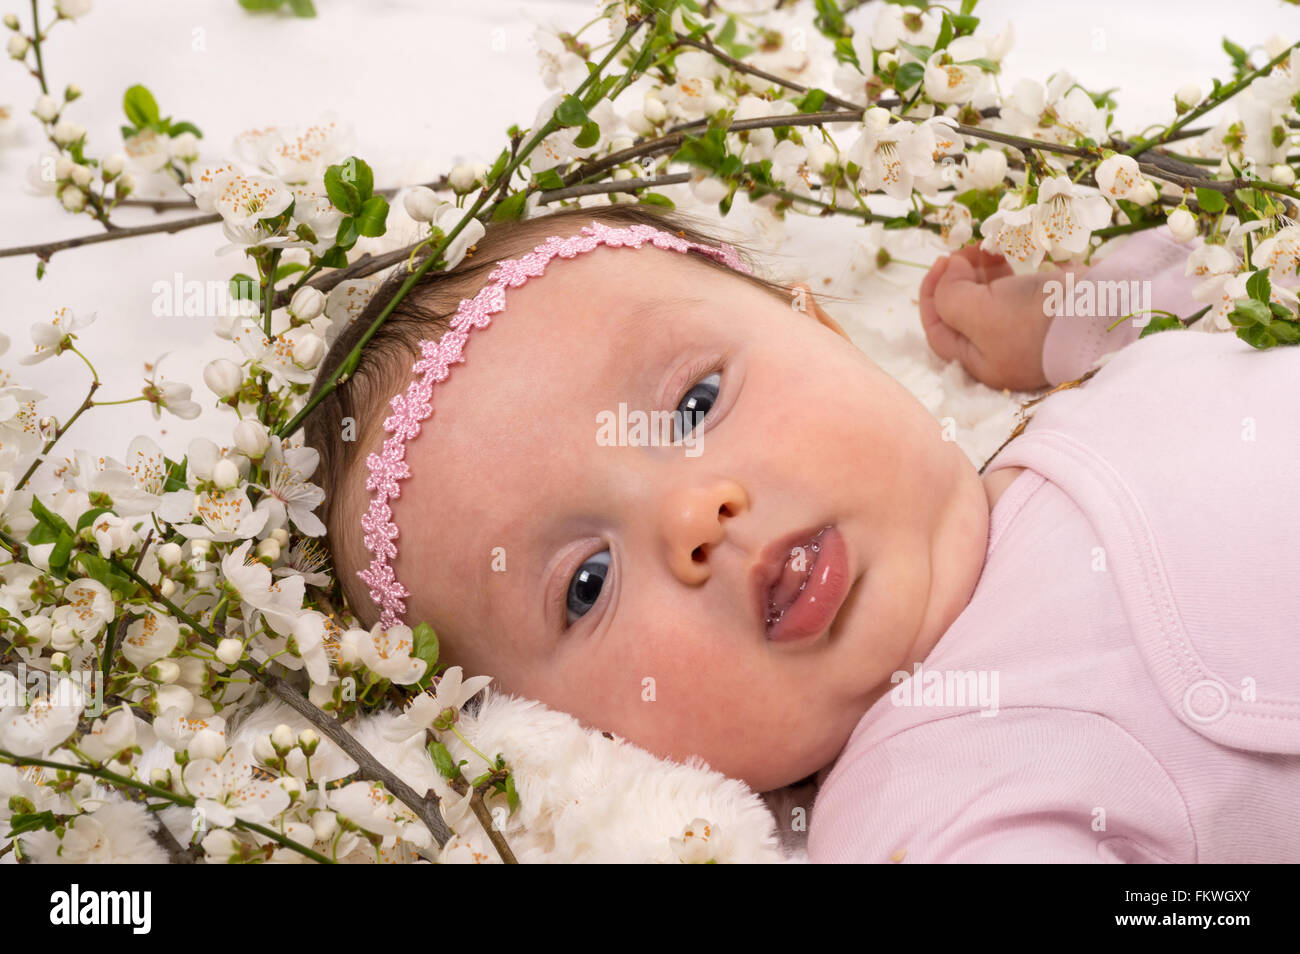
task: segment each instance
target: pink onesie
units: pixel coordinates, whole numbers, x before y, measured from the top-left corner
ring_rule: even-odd
[[[1256,350],[1230,332],[1165,331],[1134,342],[1138,330],[1120,326],[1128,341],[1084,386],[1055,393],[1034,407],[1026,430],[999,453],[989,468],[1025,467],[992,509],[985,566],[971,600],[923,662],[866,711],[836,762],[821,771],[809,829],[808,858],[819,862],[1300,862],[1300,401],[1300,347]],[[1166,286],[1153,303],[1185,317],[1197,308],[1180,273],[1188,250],[1157,234],[1131,238],[1106,271],[1132,270]],[[1053,383],[1086,371],[1111,340],[1061,322],[1110,324],[1114,319],[1056,317],[1043,353]]]

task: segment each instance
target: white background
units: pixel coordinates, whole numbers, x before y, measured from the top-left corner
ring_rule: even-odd
[[[233,0],[97,0],[90,16],[55,28],[43,54],[53,93],[75,80],[86,93],[64,115],[88,127],[90,155],[120,151],[121,94],[132,83],[144,83],[156,94],[164,114],[193,121],[204,131],[203,158],[223,158],[235,133],[256,126],[306,124],[329,110],[356,128],[357,152],[375,168],[377,186],[393,186],[435,179],[459,159],[493,159],[511,122],[528,126],[548,92],[540,81],[531,34],[539,22],[574,30],[596,13],[594,0],[364,0],[317,0],[317,20],[248,14]],[[99,394],[106,400],[138,394],[142,364],[170,350],[163,375],[192,383],[205,413],[190,423],[165,415],[156,423],[143,404],[98,409],[79,420],[64,444],[122,457],[131,436],[148,433],[175,459],[191,435],[201,433],[225,444],[233,418],[215,411],[200,368],[215,356],[240,357],[234,346],[213,336],[207,318],[154,318],[152,285],[181,271],[186,280],[224,279],[245,267],[240,255],[214,256],[225,240],[214,226],[58,253],[39,283],[32,257],[0,259],[0,327],[14,342],[0,365],[53,398],[46,408],[65,418],[85,394],[89,371],[71,354],[30,368],[16,365],[16,357],[30,350],[28,326],[63,305],[99,316],[80,341],[109,383]],[[1171,93],[1183,83],[1230,75],[1220,44],[1223,33],[1248,48],[1274,33],[1300,39],[1300,11],[1278,0],[1052,3],[1035,0],[983,0],[976,10],[991,34],[1013,18],[1017,40],[1004,64],[1003,92],[1022,76],[1042,80],[1066,67],[1090,90],[1119,86],[1117,127],[1127,131],[1171,116]],[[16,135],[0,147],[0,245],[11,246],[93,233],[98,228],[88,217],[65,214],[53,198],[28,194],[27,170],[46,145],[30,110],[38,89],[17,63],[0,61],[0,101],[17,114]],[[843,219],[792,226],[788,266],[806,266],[815,290],[824,276],[839,281],[854,225]],[[906,271],[889,307],[836,310],[869,352],[877,339],[860,332],[874,322],[895,322],[888,338],[923,359],[926,353],[911,298],[922,272]],[[123,226],[157,221],[152,211],[132,208],[114,214]],[[850,23],[868,31],[879,2],[852,13]],[[0,8],[30,22],[27,2],[4,0]],[[599,23],[585,37],[603,43],[607,28]]]

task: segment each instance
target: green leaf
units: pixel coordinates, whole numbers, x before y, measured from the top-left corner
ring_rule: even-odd
[[[197,126],[187,121],[183,121],[176,123],[170,123],[168,129],[168,135],[173,136],[178,136],[186,132],[192,133],[197,138],[202,138],[202,133]]]
[[[453,760],[444,743],[440,741],[433,741],[428,746],[428,750],[439,773],[445,778],[454,779],[460,774],[459,769]]]
[[[1271,334],[1269,329],[1258,325],[1253,324],[1243,327],[1238,327],[1236,332],[1237,336],[1257,349],[1263,350],[1275,346],[1277,342],[1276,338]]]
[[[935,51],[928,47],[911,44],[904,41],[900,40],[898,45],[921,61],[922,66],[930,57]]]
[[[954,25],[949,13],[944,11],[942,15],[942,21],[941,28],[935,43],[935,50],[940,50],[946,48],[953,38],[954,34]]]
[[[1267,305],[1271,297],[1271,290],[1268,268],[1262,268],[1255,271],[1247,281],[1246,290],[1249,298]]]
[[[351,185],[356,189],[359,199],[358,206],[373,194],[373,172],[365,161],[355,156],[351,156],[335,166],[331,166],[330,169],[338,168],[338,181]],[[343,210],[354,214],[355,210]]]
[[[1211,214],[1217,214],[1226,208],[1226,200],[1223,194],[1217,190],[1201,187],[1197,187],[1195,191],[1197,202],[1201,209]]]
[[[142,128],[159,123],[160,114],[155,98],[147,88],[140,84],[136,84],[127,89],[124,95],[123,104],[127,116],[136,127]]]
[[[362,200],[357,186],[343,177],[343,167],[339,165],[332,165],[325,171],[324,182],[329,199],[336,208],[348,215],[353,215],[360,211]]]
[[[124,594],[134,594],[138,584],[96,553],[80,551],[74,557],[72,562],[80,566],[85,575],[99,582],[111,591],[116,590]]]
[[[509,196],[495,207],[492,216],[492,222],[517,220],[521,217],[524,210],[527,198],[527,193],[520,191]]]
[[[1269,308],[1263,303],[1251,298],[1238,298],[1234,300],[1234,309],[1228,313],[1228,317],[1231,323],[1238,326],[1248,326],[1252,324],[1256,324],[1267,328],[1271,321],[1271,314]]]
[[[386,219],[389,209],[387,200],[383,196],[373,195],[363,203],[360,213],[356,218],[358,231],[363,235],[369,237],[376,237],[384,234],[386,230]]]
[[[729,14],[722,28],[713,39],[717,45],[724,46],[731,43],[735,38],[737,31],[737,25],[735,19]]]
[[[600,135],[599,125],[596,122],[592,121],[583,124],[579,133],[572,142],[578,148],[588,148],[595,145],[599,141]]]
[[[346,267],[348,263],[346,254],[344,250],[335,246],[330,249],[318,259],[318,263],[324,267],[333,268],[341,268]]]
[[[1293,321],[1275,320],[1269,327],[1270,332],[1283,344],[1294,344],[1300,341],[1300,326]]]
[[[822,107],[828,95],[825,90],[818,88],[812,88],[804,96],[794,101],[801,113],[810,113],[819,111]]]
[[[958,65],[975,65],[988,72],[995,73],[1000,72],[1000,65],[996,62],[988,58],[981,57],[963,61],[959,61]]]
[[[959,36],[972,34],[977,27],[980,21],[979,17],[963,12],[963,13],[952,15],[952,21],[957,35]],[[963,11],[965,11],[965,4],[963,4]],[[972,9],[975,4],[971,3]]]
[[[435,631],[428,623],[423,622],[413,628],[413,645],[412,654],[426,662],[427,666],[426,672],[432,672],[438,661],[439,653],[439,641]]]
[[[960,10],[961,16],[966,16],[970,15],[977,5],[978,0],[962,0]]]
[[[1229,56],[1235,67],[1239,68],[1244,66],[1247,60],[1247,54],[1243,48],[1224,37],[1222,41],[1222,47]]]
[[[289,0],[290,6],[294,14],[299,17],[308,18],[317,16],[312,0]]]
[[[360,234],[355,217],[349,216],[341,220],[336,234],[335,243],[337,247],[346,251],[354,246]]]
[[[66,571],[70,555],[75,544],[75,537],[70,533],[61,533],[49,555],[49,566],[52,573],[61,579],[66,578]]]
[[[924,64],[912,62],[899,66],[894,76],[894,88],[901,93],[912,88],[922,81],[924,74]]]
[[[554,168],[550,168],[543,171],[534,177],[536,187],[541,190],[551,190],[561,188],[565,185],[563,179]]]
[[[189,489],[186,480],[187,457],[178,462],[174,462],[164,458],[164,462],[168,465],[168,472],[163,488],[164,492],[170,492]]]
[[[5,838],[11,838],[16,835],[32,831],[41,830],[53,831],[59,824],[52,811],[45,811],[36,813],[13,814],[9,820],[9,831]]]
[[[239,0],[240,6],[247,10],[255,12],[268,11],[272,11],[277,9],[283,5],[284,0]]]
[[[675,208],[675,203],[665,195],[653,192],[643,192],[638,196],[638,201],[643,204],[662,206],[670,210]]]
[[[40,523],[57,534],[66,533],[71,536],[74,532],[72,528],[64,518],[50,510],[41,502],[37,496],[33,495],[30,510]],[[51,542],[51,540],[45,540],[40,542]]]
[[[514,811],[519,807],[520,801],[518,794],[515,787],[513,772],[505,780],[507,800],[509,808],[509,815],[513,815]]]
[[[273,279],[273,284],[277,283],[287,276],[301,271],[305,271],[307,266],[301,263],[287,263],[277,267]]]
[[[1178,318],[1174,316],[1165,315],[1152,318],[1139,334],[1139,339],[1162,331],[1185,328],[1185,326]]]
[[[582,126],[590,122],[586,109],[580,99],[573,94],[569,94],[561,102],[556,109],[554,115],[556,122],[563,126]]]

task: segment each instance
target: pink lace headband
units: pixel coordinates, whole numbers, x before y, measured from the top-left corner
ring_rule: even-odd
[[[367,513],[361,518],[366,548],[374,555],[368,569],[356,573],[369,587],[370,596],[381,610],[380,624],[385,630],[403,621],[409,591],[397,580],[392,563],[396,560],[398,531],[388,501],[401,495],[398,481],[411,475],[405,459],[406,443],[418,435],[422,422],[432,414],[431,394],[434,384],[446,379],[451,364],[463,361],[463,348],[471,330],[488,326],[492,315],[505,308],[505,287],[518,287],[530,278],[540,276],[554,256],[569,259],[600,246],[640,248],[647,239],[658,248],[686,252],[694,248],[747,275],[753,271],[739,259],[734,247],[722,242],[718,248],[690,241],[652,226],[640,224],[624,227],[611,227],[594,220],[580,231],[584,234],[568,237],[552,236],[524,256],[500,262],[488,277],[487,284],[472,298],[461,300],[447,332],[437,341],[421,340],[422,357],[412,367],[414,378],[404,394],[395,395],[390,402],[393,412],[382,424],[393,435],[384,441],[382,454],[371,453],[366,460],[369,473],[365,486],[373,493]]]

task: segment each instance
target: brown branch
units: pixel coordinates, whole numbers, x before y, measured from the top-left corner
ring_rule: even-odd
[[[261,670],[256,664],[246,661],[240,666],[261,682],[278,697],[319,729],[359,766],[358,776],[381,782],[388,791],[413,810],[428,829],[441,848],[452,835],[438,809],[437,795],[422,796],[383,765],[347,731],[339,720],[318,708],[281,677]]]
[[[43,261],[49,261],[50,257],[58,251],[148,234],[172,233],[218,222],[222,219],[218,212],[165,222],[127,228],[117,228],[112,231],[57,241],[25,246],[0,249],[0,258],[33,254]]]

